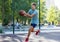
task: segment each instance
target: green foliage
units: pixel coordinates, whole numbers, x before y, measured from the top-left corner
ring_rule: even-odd
[[[40,0],[40,21],[43,22],[44,22],[44,20],[46,19],[46,15],[45,17],[47,9],[45,5],[45,1],[44,0]]]
[[[59,9],[57,19],[59,23],[60,21],[60,11]]]
[[[47,17],[47,21],[50,22],[54,21],[56,17],[55,8],[53,6],[48,10]]]
[[[2,4],[2,0],[0,0],[0,19],[2,19],[2,10],[1,12]]]
[[[45,0],[40,0],[40,22],[42,23],[46,22],[50,22],[50,23],[54,22],[55,25],[59,23],[57,22],[60,22],[60,11],[57,7],[53,6],[52,6],[47,10],[46,6],[45,8],[46,4],[45,6]]]
[[[58,9],[54,6],[51,6],[49,10],[47,12],[47,21],[52,23],[53,20],[56,26],[57,23],[58,25],[58,21],[60,20],[59,18],[59,14],[60,14]]]
[[[6,25],[10,22],[8,21],[11,21],[12,14],[11,5],[11,1],[13,0],[3,0],[2,3],[3,1],[2,6],[3,4],[2,9],[5,9],[3,10],[2,11],[2,17],[3,15],[2,20],[3,18],[2,22],[3,20],[3,25],[7,24]]]

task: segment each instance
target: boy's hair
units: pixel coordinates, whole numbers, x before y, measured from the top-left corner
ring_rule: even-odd
[[[36,6],[36,3],[33,2],[32,5]]]

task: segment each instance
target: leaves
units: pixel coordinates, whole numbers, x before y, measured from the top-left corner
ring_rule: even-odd
[[[45,17],[46,11],[47,9],[45,5],[45,1],[44,0],[40,0],[40,20],[41,22],[45,20],[46,16]]]

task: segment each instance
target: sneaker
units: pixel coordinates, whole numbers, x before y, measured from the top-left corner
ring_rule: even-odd
[[[26,37],[25,42],[28,42],[29,39],[27,38]]]
[[[40,30],[38,30],[35,35],[38,35],[39,32],[40,34]]]

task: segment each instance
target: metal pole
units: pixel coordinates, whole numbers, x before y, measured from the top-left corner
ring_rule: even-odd
[[[39,30],[40,28],[40,0],[39,1]]]
[[[14,11],[15,8],[14,7],[15,3],[14,5],[14,0],[12,0],[12,4],[13,16],[13,35],[14,33],[14,15],[15,9]]]

